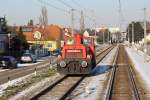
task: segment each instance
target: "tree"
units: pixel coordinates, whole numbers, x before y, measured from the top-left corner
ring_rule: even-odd
[[[46,6],[42,7],[41,12],[41,16],[39,18],[39,24],[42,26],[46,26],[48,23],[48,16],[46,7],[44,7]]]
[[[7,32],[8,28],[6,18],[4,17],[5,18],[0,18],[0,31],[8,33]]]
[[[97,32],[97,36],[98,36],[97,40],[99,43],[103,43],[103,33],[104,35],[104,41],[106,42],[110,41],[108,40],[108,36],[110,39],[110,34],[108,33],[110,33],[108,29],[103,29],[105,30],[101,30],[100,32]]]
[[[16,32],[16,28],[18,27],[14,26],[8,26],[8,32],[11,34],[9,40],[10,38],[11,43],[10,41],[10,44],[7,44],[11,47],[9,49],[11,50],[9,52],[12,56],[17,57],[18,57],[22,55],[23,51],[29,48],[29,44],[28,44],[26,39],[25,36],[26,35],[22,35],[24,34],[20,31],[21,32]],[[21,30],[21,29],[22,28],[18,29]]]
[[[127,37],[129,35],[130,44],[132,41],[132,24],[134,25],[133,29],[134,27],[134,42],[138,42],[138,41],[142,40],[142,39],[144,36],[144,30],[141,25],[140,22],[132,22],[128,25],[127,30]],[[128,31],[129,29],[129,33],[128,35]]]

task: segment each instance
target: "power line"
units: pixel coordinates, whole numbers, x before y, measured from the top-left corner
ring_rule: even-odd
[[[72,9],[73,9],[73,7],[62,0],[58,0],[59,2]]]
[[[65,12],[71,14],[71,12],[72,8],[74,12],[75,11],[79,13],[80,15],[81,13],[81,11],[72,7],[72,6],[65,2],[61,0],[58,0],[59,2],[66,6],[70,8],[71,10],[68,11],[62,8],[60,8],[54,5],[50,4],[50,3],[43,0],[36,0],[39,2],[45,5],[47,5],[51,7],[60,11]],[[93,22],[95,22],[96,23],[94,19],[93,18],[86,15],[83,16],[85,17]],[[77,3],[76,2],[76,4],[77,4]],[[80,6],[81,6],[81,5],[80,4]]]
[[[63,12],[70,13],[70,12],[62,8],[60,8],[51,4],[48,2],[40,0],[36,0],[39,2],[43,4],[45,4],[53,8]]]
[[[59,2],[71,9],[75,9],[73,10],[79,13],[82,11],[79,10],[74,8],[70,5],[62,0],[58,0]]]
[[[74,0],[71,1],[78,6],[83,8],[83,6],[82,6]]]
[[[82,10],[87,11],[93,11],[91,9],[87,8],[80,4],[81,3],[76,2],[76,0],[72,0],[73,3],[78,7],[82,8]]]
[[[73,8],[73,7],[62,0],[57,0],[66,6],[72,9],[74,9],[74,11],[78,12],[80,15],[81,11],[80,10]],[[83,7],[81,5],[74,0],[72,0],[75,4],[81,7]],[[91,20],[95,20],[94,19],[86,15],[84,16]]]

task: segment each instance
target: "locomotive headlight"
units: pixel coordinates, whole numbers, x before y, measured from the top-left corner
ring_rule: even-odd
[[[66,66],[66,62],[65,61],[61,61],[60,64],[61,67],[65,67]]]
[[[83,68],[87,67],[87,62],[86,61],[82,61],[81,64],[81,65]]]
[[[91,59],[91,56],[89,55],[87,55],[87,59]]]

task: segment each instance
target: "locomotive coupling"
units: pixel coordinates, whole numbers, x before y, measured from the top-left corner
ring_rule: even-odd
[[[81,65],[83,68],[87,67],[88,63],[86,61],[82,61],[81,64]]]

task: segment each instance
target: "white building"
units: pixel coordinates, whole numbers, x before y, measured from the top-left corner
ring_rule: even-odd
[[[107,29],[110,31],[112,40],[113,41],[117,42],[120,37],[120,29],[117,27],[112,27]]]

